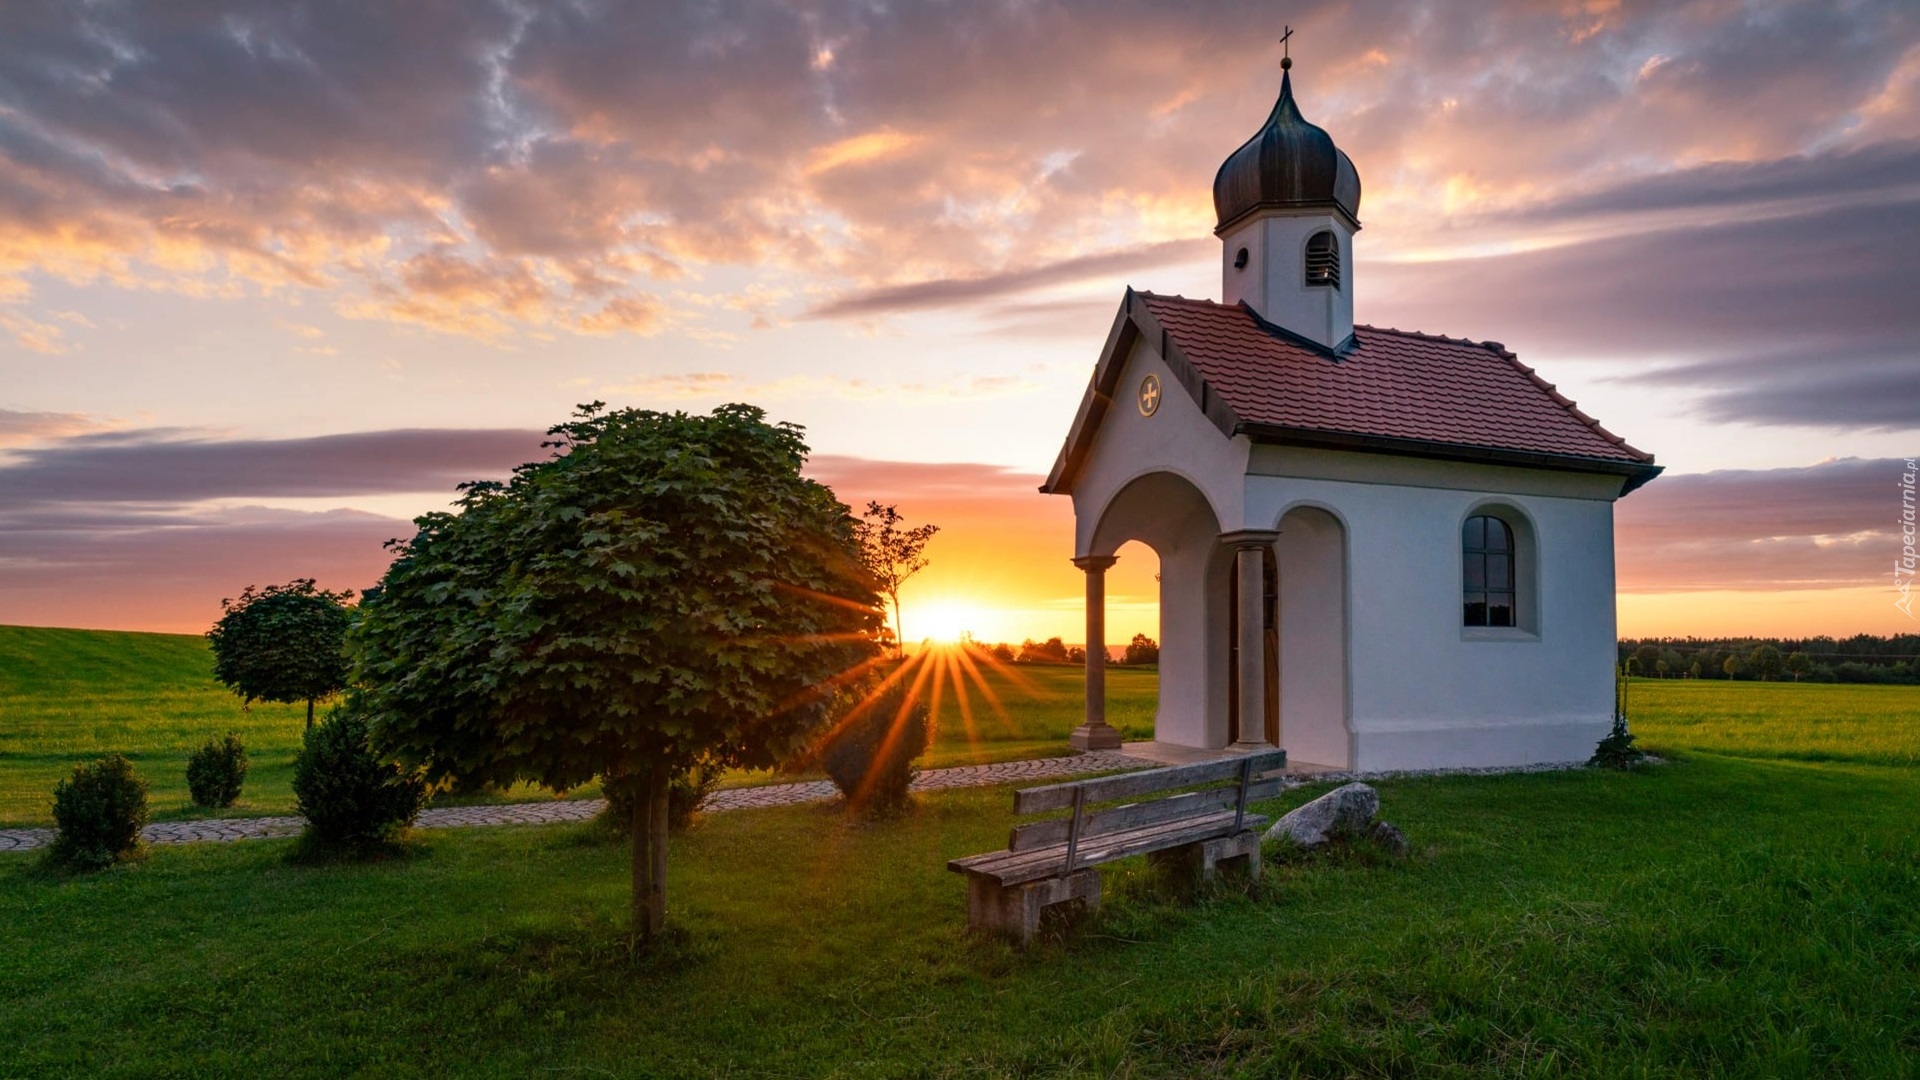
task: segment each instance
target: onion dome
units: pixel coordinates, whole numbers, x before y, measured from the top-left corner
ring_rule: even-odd
[[[1336,147],[1328,132],[1304,120],[1292,95],[1289,72],[1284,72],[1280,96],[1261,130],[1229,156],[1217,173],[1214,183],[1214,198],[1218,220],[1217,232],[1222,232],[1248,214],[1261,210],[1338,209],[1357,227],[1361,189],[1358,175],[1350,158]]]

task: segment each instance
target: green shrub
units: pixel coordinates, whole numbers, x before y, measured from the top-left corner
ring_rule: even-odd
[[[426,798],[427,786],[417,774],[405,772],[371,750],[368,721],[356,703],[350,701],[331,709],[323,722],[308,730],[295,763],[292,784],[298,810],[307,820],[309,842],[332,848],[349,848],[378,845],[393,838],[414,820]]]
[[[130,760],[115,753],[90,764],[77,765],[70,779],[61,781],[55,788],[53,812],[57,831],[49,853],[56,863],[76,869],[97,870],[138,855],[143,848],[141,833],[149,818],[146,783],[136,776]]]
[[[190,755],[187,765],[187,781],[191,798],[196,805],[207,808],[223,808],[231,806],[239,797],[249,766],[248,755],[237,733],[229,732],[223,738],[212,739]]]
[[[912,763],[924,753],[930,741],[930,711],[925,700],[911,694],[911,678],[897,677],[880,689],[852,705],[844,721],[832,732],[819,750],[819,762],[851,808],[860,812],[882,812],[901,807],[909,801],[909,786],[918,772]]]
[[[673,780],[668,791],[668,826],[670,831],[680,832],[689,827],[699,806],[716,787],[724,770],[702,763]],[[603,780],[602,788],[609,802],[601,817],[610,827],[624,834],[630,830],[634,805],[638,797],[637,785],[626,778]]]

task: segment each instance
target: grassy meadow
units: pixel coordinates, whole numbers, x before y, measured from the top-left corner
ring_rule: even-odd
[[[255,704],[249,709],[212,678],[212,658],[204,639],[193,636],[0,626],[0,827],[50,824],[51,790],[76,764],[116,751],[127,755],[151,787],[150,802],[159,820],[205,816],[190,804],[185,779],[185,757],[210,737],[236,730],[248,748],[251,766],[240,803],[221,814],[234,816],[290,813],[292,764],[304,730],[304,705]],[[948,659],[928,695],[937,709],[936,734],[922,765],[933,768],[1069,753],[1067,735],[1083,716],[1081,672],[1068,666],[1006,666]],[[1109,669],[1110,720],[1130,738],[1151,738],[1156,676],[1151,670]],[[551,792],[524,786],[499,797],[467,798],[463,802],[552,798]],[[727,785],[790,781],[796,777],[762,772],[730,775]]]
[[[1006,788],[934,793],[898,820],[854,825],[826,805],[710,815],[672,843],[670,873],[673,937],[657,955],[635,963],[624,952],[626,850],[588,825],[421,831],[406,856],[371,865],[292,866],[286,841],[156,848],[146,860],[85,878],[49,876],[30,855],[0,855],[0,1076],[977,1076],[1920,1076],[1920,768],[1920,689],[1641,681],[1632,688],[1637,731],[1673,763],[1649,770],[1403,779],[1380,782],[1384,815],[1406,829],[1415,853],[1398,863],[1359,849],[1305,857],[1279,853],[1259,886],[1224,885],[1177,903],[1139,860],[1108,867],[1106,907],[1023,955],[964,934],[964,884],[944,860],[1004,845],[1010,814]],[[1077,720],[1077,683],[1067,669],[1021,669],[995,682],[1008,722],[969,704],[980,741],[1060,740]],[[34,741],[13,731],[14,715],[59,716],[61,683],[18,678],[6,664],[4,789]],[[1115,687],[1133,721],[1151,712],[1151,674],[1131,671]],[[957,702],[941,745],[967,746]],[[1268,807],[1279,811],[1317,793],[1303,789]]]

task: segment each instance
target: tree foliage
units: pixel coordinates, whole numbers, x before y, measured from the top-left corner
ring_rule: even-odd
[[[426,514],[362,609],[358,670],[378,745],[435,777],[501,783],[527,779],[561,791],[595,780],[633,787],[634,926],[637,936],[651,936],[663,925],[667,798],[671,781],[696,766],[768,768],[803,750],[830,717],[835,691],[874,661],[883,620],[848,510],[823,486],[799,475],[807,450],[796,425],[767,423],[757,407],[727,404],[706,416],[633,410],[606,411],[596,402],[553,430],[552,457],[517,468],[509,482],[466,485],[454,513]]]
[[[864,564],[874,580],[876,588],[887,598],[893,614],[896,649],[905,652],[900,616],[899,590],[904,583],[928,565],[923,551],[940,527],[930,524],[903,529],[904,518],[895,505],[870,501],[862,517],[853,524]]]
[[[1121,662],[1125,665],[1157,665],[1159,654],[1159,647],[1156,641],[1143,633],[1136,633],[1126,648]]]
[[[315,701],[346,688],[350,667],[343,643],[353,619],[352,591],[335,592],[317,588],[315,579],[305,578],[259,590],[249,584],[238,599],[222,599],[223,616],[206,634],[213,650],[215,678],[232,689],[248,703],[257,700],[282,703],[307,702],[307,728],[313,727]]]
[[[1029,638],[1022,642],[1016,661],[1023,663],[1067,663],[1069,658],[1069,651],[1061,638],[1056,636],[1039,643]]]
[[[1748,664],[1756,676],[1763,680],[1776,679],[1784,669],[1782,654],[1777,647],[1769,643],[1763,643],[1755,646],[1748,656]]]

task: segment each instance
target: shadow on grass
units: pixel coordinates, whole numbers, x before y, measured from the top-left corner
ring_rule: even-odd
[[[284,860],[291,865],[310,868],[384,864],[389,863],[408,864],[424,860],[430,855],[430,847],[424,840],[409,832],[389,839],[350,841],[328,841],[317,838],[310,830],[298,834],[290,844]]]

